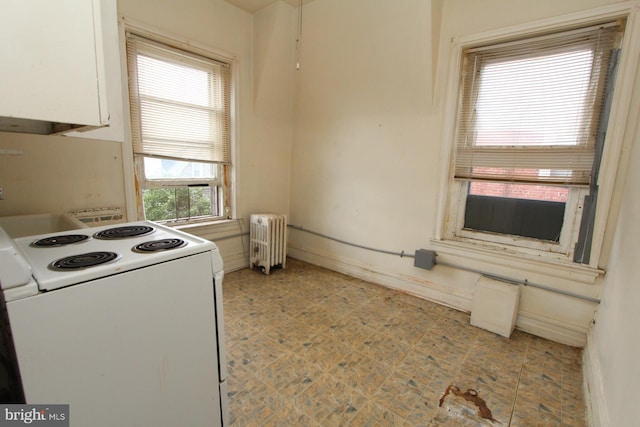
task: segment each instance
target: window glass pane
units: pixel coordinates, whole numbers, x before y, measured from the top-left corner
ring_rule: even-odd
[[[474,144],[483,146],[498,145],[516,146],[521,145],[535,146],[546,145],[576,145],[585,142],[580,140],[585,119],[585,103],[587,98],[592,70],[593,50],[586,49],[576,51],[512,60],[484,64],[481,74],[476,109],[476,124],[477,138]]]
[[[218,166],[214,164],[209,163],[182,161],[166,159],[152,158],[143,158],[144,163],[145,177],[150,180],[159,179],[175,179],[180,178],[185,179],[196,178],[204,178],[211,179],[216,178]]]
[[[561,186],[521,184],[477,181],[472,181],[469,186],[469,195],[500,197],[531,200],[561,202],[566,202],[568,198],[569,188]]]
[[[185,186],[169,188],[149,189],[143,190],[143,200],[146,220],[159,221],[189,219],[206,216],[219,216],[218,201],[218,187],[190,187]]]
[[[145,214],[146,220],[159,221],[176,218],[175,209],[175,194],[173,189],[164,188],[162,189],[147,189],[143,191],[143,199]]]
[[[218,208],[216,187],[189,187],[189,210],[188,214],[190,218],[212,215],[217,216],[219,215]]]

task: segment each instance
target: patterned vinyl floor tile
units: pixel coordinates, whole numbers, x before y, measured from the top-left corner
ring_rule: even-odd
[[[510,339],[470,326],[468,314],[399,292],[298,261],[290,258],[285,269],[272,271],[269,276],[248,269],[226,274],[223,284],[230,418],[234,426],[385,426],[510,426],[515,427],[559,426],[586,427],[582,384],[581,349],[565,346],[516,330]]]

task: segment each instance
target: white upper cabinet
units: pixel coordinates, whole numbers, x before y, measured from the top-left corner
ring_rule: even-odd
[[[109,124],[110,108],[122,109],[122,105],[115,102],[113,106],[107,104],[107,78],[105,72],[105,49],[118,49],[116,8],[114,0],[1,0],[0,13],[0,131],[7,131],[46,134],[65,132],[71,129],[105,126]],[[116,55],[115,73],[114,79],[120,78],[119,59]],[[107,40],[112,46],[105,45],[104,34],[115,34],[115,40]],[[110,15],[108,20],[103,18],[105,10]]]
[[[120,29],[118,25],[118,18],[116,0],[101,0],[102,37],[106,77],[106,95],[109,117],[109,125],[97,128],[83,128],[78,131],[71,131],[63,135],[68,136],[123,142],[125,138],[125,124],[124,108],[128,108],[128,104],[123,104],[123,100],[129,101],[123,89],[127,84],[126,70],[120,65],[126,63],[120,49]]]

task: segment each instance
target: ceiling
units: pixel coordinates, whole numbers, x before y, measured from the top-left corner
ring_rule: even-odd
[[[223,0],[251,14],[253,14],[270,5],[280,0]],[[293,6],[299,6],[299,0],[283,0]],[[305,4],[313,0],[303,0],[303,3]]]

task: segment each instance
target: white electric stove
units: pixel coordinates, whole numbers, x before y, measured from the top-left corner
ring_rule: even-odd
[[[37,404],[70,404],[71,426],[151,425],[156,426],[194,425],[210,426],[223,425],[227,419],[226,366],[222,303],[223,264],[216,245],[210,241],[155,223],[143,221],[123,224],[11,239],[0,229],[0,280],[25,402]]]

